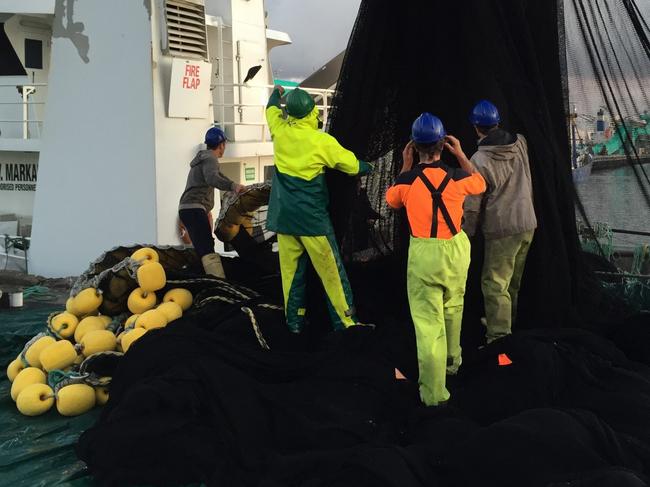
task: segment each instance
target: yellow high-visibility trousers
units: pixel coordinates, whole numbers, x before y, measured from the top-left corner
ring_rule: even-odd
[[[466,282],[470,259],[470,241],[462,231],[451,239],[423,238],[410,238],[407,278],[407,286],[410,309],[415,330],[419,371],[419,386],[421,399],[428,406],[435,406],[449,399],[450,395],[446,387],[446,375],[456,373],[462,361],[461,354],[460,338]]]
[[[310,260],[320,279],[327,295],[331,321],[335,329],[341,329],[355,324],[352,293],[346,273],[342,264],[337,244],[333,236],[297,236],[282,234],[278,234],[279,253],[285,311],[288,326],[292,332],[300,332],[304,324],[304,319],[306,312],[306,273],[308,260]]]

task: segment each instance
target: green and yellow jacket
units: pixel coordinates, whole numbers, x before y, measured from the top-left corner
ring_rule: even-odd
[[[290,116],[284,118],[280,105],[280,92],[274,89],[266,109],[266,118],[274,144],[274,154],[275,170],[272,182],[267,221],[267,228],[277,233],[300,236],[320,236],[333,234],[333,228],[328,214],[329,196],[325,178],[325,168],[335,169],[350,175],[365,174],[371,167],[368,163],[358,160],[354,154],[340,145],[335,138],[318,129],[318,108],[300,120]]]

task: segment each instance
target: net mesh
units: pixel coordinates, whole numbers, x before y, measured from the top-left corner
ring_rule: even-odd
[[[587,144],[591,144],[595,154],[603,156],[617,156],[626,158],[638,183],[638,190],[642,193],[646,203],[650,205],[650,179],[647,168],[639,162],[648,155],[650,147],[649,118],[648,111],[650,104],[645,86],[650,78],[650,63],[647,24],[637,3],[632,0],[565,0],[564,19],[566,31],[571,33],[566,36],[567,70],[569,89],[570,107],[583,122],[579,127]],[[648,5],[642,5],[646,15],[650,12]],[[602,124],[598,128],[597,117],[602,118]]]

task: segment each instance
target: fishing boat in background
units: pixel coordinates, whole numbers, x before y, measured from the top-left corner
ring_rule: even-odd
[[[571,133],[571,152],[572,176],[574,184],[580,184],[585,182],[591,174],[594,159],[592,150],[589,142],[582,137],[576,123],[578,117],[577,106],[572,104],[569,116],[569,122]]]
[[[583,153],[578,153],[576,157],[572,161],[572,175],[574,184],[580,184],[585,182],[590,176],[592,171],[594,160],[594,156],[585,149]]]

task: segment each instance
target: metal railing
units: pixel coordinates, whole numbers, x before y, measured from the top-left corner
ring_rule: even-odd
[[[22,124],[22,139],[28,139],[33,138],[31,127],[34,124],[42,124],[43,120],[35,118],[30,118],[29,106],[45,105],[45,101],[39,102],[30,101],[30,96],[34,94],[38,87],[46,87],[47,83],[14,84],[0,83],[0,90],[4,88],[14,88],[20,92],[23,101],[17,102],[0,102],[0,106],[22,106],[22,117],[18,119],[0,119],[0,123],[13,123]],[[266,122],[244,122],[244,108],[260,108],[263,121],[266,104],[228,103],[210,103],[211,109],[220,108],[221,114],[219,124],[225,126],[255,126],[261,128],[260,142],[268,142]],[[334,94],[335,90],[324,89],[302,88],[315,97],[316,105],[322,115],[323,126],[327,126],[327,122],[331,106],[330,101]],[[231,91],[238,93],[238,99],[240,100],[245,89],[264,89],[269,90],[274,89],[273,85],[234,84],[217,84],[211,85],[211,90],[222,87],[222,99],[226,88],[231,88]],[[239,121],[226,121],[226,108],[234,108],[239,116]]]
[[[29,97],[35,93],[38,87],[47,87],[46,83],[12,84],[6,83],[0,83],[0,89],[5,88],[16,88],[22,97],[22,102],[0,102],[0,106],[22,106],[22,119],[0,119],[0,123],[15,123],[22,124],[22,139],[30,139],[30,124],[42,124],[44,121],[37,119],[30,119],[29,112],[29,106],[36,105],[45,105],[45,102],[35,102],[29,101]]]
[[[221,108],[221,118],[218,122],[219,125],[236,127],[239,126],[255,126],[261,128],[260,142],[268,142],[266,132],[267,122],[243,122],[243,108],[260,108],[262,120],[264,118],[264,114],[267,104],[225,103],[213,103],[209,106]],[[323,127],[326,127],[330,109],[329,98],[333,97],[335,90],[326,89],[300,88],[315,97],[316,106],[322,114]],[[238,88],[239,100],[242,96],[243,88],[272,90],[275,85],[253,85],[232,83],[234,84],[213,84],[209,89],[222,88],[222,98],[223,96],[224,88]],[[230,121],[226,121],[225,108],[236,108],[240,118],[240,122]],[[284,87],[288,89],[294,87]]]
[[[27,237],[16,235],[11,235],[5,234],[0,236],[0,242],[4,242],[4,248],[0,249],[0,256],[5,258],[4,266],[3,270],[7,270],[10,258],[25,261],[25,273],[29,274],[29,258],[28,253],[31,243],[31,237]],[[16,255],[16,250],[21,251],[24,255]]]

